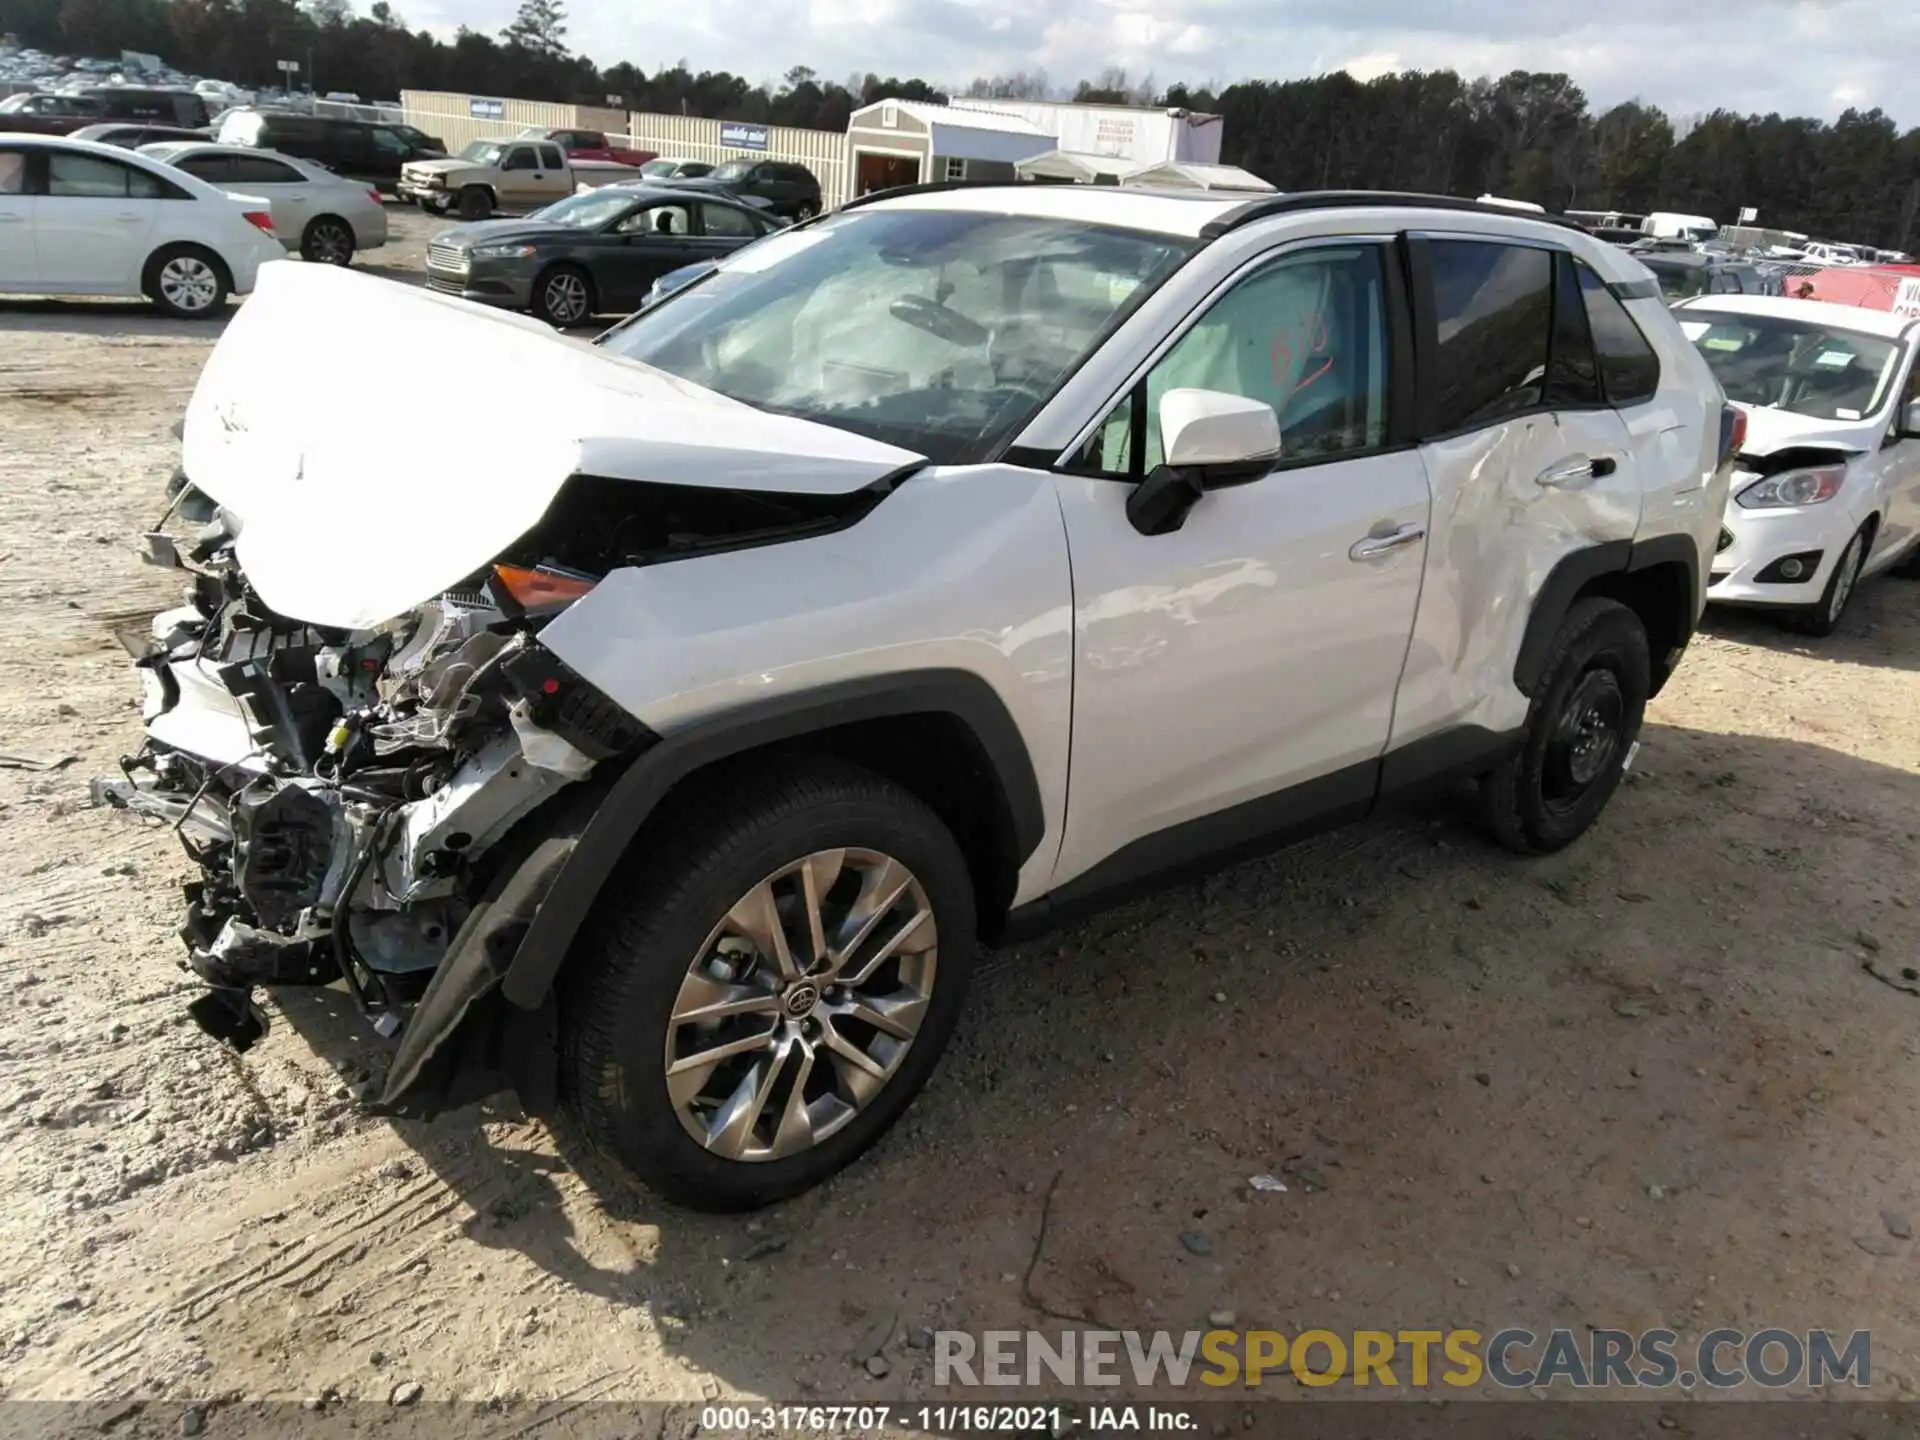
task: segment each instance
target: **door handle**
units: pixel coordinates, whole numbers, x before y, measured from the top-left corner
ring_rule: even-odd
[[[1577,455],[1550,466],[1536,477],[1536,483],[1547,488],[1576,488],[1594,479],[1612,474],[1617,469],[1617,461],[1610,456],[1592,457]]]
[[[24,221],[25,217],[20,215],[7,213],[0,213],[0,223],[20,223]]]
[[[1349,550],[1350,559],[1359,562],[1363,562],[1381,557],[1422,540],[1426,534],[1426,526],[1418,524],[1408,524],[1384,534],[1370,534],[1355,543]]]
[[[115,217],[117,220],[125,223],[137,223],[145,217],[137,213],[118,213]]]

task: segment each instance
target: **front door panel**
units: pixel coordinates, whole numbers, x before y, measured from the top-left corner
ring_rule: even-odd
[[[1402,452],[1273,474],[1262,481],[1205,496],[1174,534],[1140,536],[1124,515],[1128,485],[1108,479],[1068,476],[1059,480],[1075,586],[1075,675],[1072,766],[1067,835],[1055,883],[1063,883],[1135,840],[1376,758],[1384,750],[1420,588],[1423,545],[1417,542],[1364,561],[1349,552],[1371,534],[1427,525],[1429,492],[1418,453]]]

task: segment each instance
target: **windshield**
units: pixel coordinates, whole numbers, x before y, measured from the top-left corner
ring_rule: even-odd
[[[497,144],[477,140],[470,143],[459,152],[460,159],[490,166],[496,164],[501,154],[501,147]]]
[[[745,178],[751,170],[755,162],[737,160],[722,164],[710,172],[710,178],[723,182],[731,182]]]
[[[914,450],[941,464],[980,461],[1016,432],[1105,335],[1192,252],[1195,242],[1057,220],[961,212],[868,209],[855,211],[807,229],[776,234],[742,250],[709,279],[608,333],[606,347],[758,408],[826,423]]]
[[[532,213],[529,217],[544,223],[583,229],[595,229],[619,216],[632,207],[634,198],[629,194],[596,190],[587,193],[569,196]]]
[[[1712,313],[1690,308],[1677,313],[1683,331],[1705,358],[1730,400],[1758,407],[1779,409],[1812,418],[1847,421],[1861,419],[1879,409],[1891,385],[1900,350],[1891,340],[1858,332],[1775,316]]]

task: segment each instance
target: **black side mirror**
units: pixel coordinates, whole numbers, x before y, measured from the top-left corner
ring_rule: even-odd
[[[1178,469],[1162,464],[1148,474],[1129,494],[1124,508],[1128,519],[1139,534],[1150,536],[1165,534],[1180,529],[1189,511],[1205,493],[1205,482],[1198,469]]]

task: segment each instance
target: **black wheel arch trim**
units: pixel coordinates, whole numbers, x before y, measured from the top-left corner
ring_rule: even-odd
[[[617,777],[592,779],[555,797],[552,813],[524,821],[482,899],[456,937],[402,1033],[376,1113],[427,1117],[510,1085],[533,1110],[546,1105],[552,1090],[552,985],[590,908],[646,820],[676,783],[718,761],[846,724],[929,713],[952,715],[971,730],[1001,784],[1020,864],[1038,847],[1045,825],[1039,786],[1023,739],[1005,704],[986,681],[966,670],[925,670],[837,683],[734,711],[649,743]]]
[[[1038,846],[1045,827],[1040,788],[1022,735],[1001,698],[983,678],[961,670],[927,670],[846,681],[732,711],[662,739],[645,750],[614,782],[543,897],[503,979],[503,994],[513,1004],[529,1009],[541,1004],[595,898],[648,817],[677,782],[717,761],[853,723],[928,713],[948,714],[962,721],[979,743],[998,780],[1014,840],[1016,864],[1024,862]]]
[[[1678,565],[1686,574],[1685,603],[1678,618],[1675,652],[1684,647],[1694,631],[1701,602],[1700,560],[1695,540],[1686,534],[1671,534],[1640,541],[1608,541],[1569,553],[1556,563],[1537,593],[1516,658],[1513,674],[1515,686],[1531,699],[1539,686],[1555,635],[1577,596],[1593,582],[1613,574],[1627,575],[1658,565]],[[1656,677],[1671,668],[1670,657],[1654,656]]]

